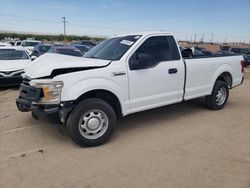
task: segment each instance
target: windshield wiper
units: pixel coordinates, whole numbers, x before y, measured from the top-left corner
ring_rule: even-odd
[[[89,56],[91,57],[85,57],[87,58],[98,59],[98,58],[94,56]]]

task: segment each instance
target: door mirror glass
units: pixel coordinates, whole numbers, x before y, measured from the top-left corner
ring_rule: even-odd
[[[144,54],[140,53],[138,54],[134,54],[132,58],[130,60],[130,65],[133,70],[136,70],[148,68],[150,64],[150,58],[148,54]]]
[[[181,54],[183,58],[193,57],[192,56],[192,50],[190,49],[185,49],[181,51]]]

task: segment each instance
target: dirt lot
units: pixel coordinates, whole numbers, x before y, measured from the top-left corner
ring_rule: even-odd
[[[110,142],[102,146],[94,148],[80,148],[71,141],[66,134],[62,134],[57,127],[45,122],[33,120],[29,113],[22,113],[17,111],[14,100],[18,93],[17,89],[0,90],[0,187],[68,187],[151,187],[162,187],[179,188],[183,187],[196,188],[250,188],[250,125],[249,121],[250,109],[250,80],[246,80],[242,86],[231,91],[230,100],[224,110],[215,112],[206,109],[201,99],[144,112],[129,116],[119,121],[119,125]]]

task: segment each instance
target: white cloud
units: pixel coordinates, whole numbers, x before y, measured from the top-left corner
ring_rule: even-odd
[[[53,3],[51,4],[46,5],[42,4],[28,4],[27,6],[34,8],[47,9],[62,11],[77,11],[82,10],[84,9],[80,7],[75,5],[71,5],[58,3],[59,4]]]

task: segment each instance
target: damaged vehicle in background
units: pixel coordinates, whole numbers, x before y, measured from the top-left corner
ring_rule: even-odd
[[[33,50],[35,46],[39,44],[40,42],[41,44],[41,41],[31,40],[26,40],[22,41],[20,46],[24,47],[26,49],[30,56],[31,56]]]
[[[80,50],[82,54],[84,54],[90,50],[91,48],[85,45],[80,44],[76,43],[73,43],[69,45],[73,47],[74,47]]]
[[[54,45],[50,44],[46,44],[40,43],[36,45],[33,50],[31,55],[31,59],[33,60],[47,52],[48,52],[48,50]]]
[[[23,48],[19,47],[13,47],[0,47],[0,86],[11,86],[18,85],[22,82],[22,78],[21,73],[23,75],[24,71],[23,69],[29,66],[31,62],[31,60],[27,51]]]
[[[250,65],[250,48],[230,48],[229,52],[230,51],[234,53],[241,54],[242,54],[244,58],[245,62],[245,66],[246,66]]]
[[[83,54],[80,50],[75,47],[71,46],[52,46],[48,51],[48,53],[56,53],[66,55],[80,57],[84,56],[83,55]]]

